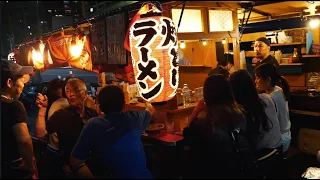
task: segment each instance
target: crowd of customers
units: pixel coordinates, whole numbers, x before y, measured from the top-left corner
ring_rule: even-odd
[[[272,159],[267,166],[261,165],[265,169],[271,168],[288,150],[291,139],[288,101],[290,100],[288,84],[273,64],[265,63],[255,68],[254,77],[245,70],[241,70],[229,72],[225,69],[226,64],[219,64],[218,70],[212,71],[205,81],[203,88],[203,99],[199,101],[190,118],[189,125],[183,130],[184,144],[191,147],[192,176],[204,178],[233,178],[246,177],[250,174],[254,173],[252,168],[259,166],[259,161],[265,157]],[[78,78],[72,78],[65,80],[55,79],[50,82],[47,91],[43,94],[38,94],[36,104],[39,110],[36,121],[35,132],[35,137],[45,142],[47,146],[43,153],[39,162],[39,178],[153,178],[152,173],[147,167],[146,158],[141,140],[141,135],[148,126],[155,111],[152,105],[147,102],[145,111],[124,110],[125,103],[123,91],[117,85],[111,84],[102,88],[95,100],[89,95],[85,82]],[[19,97],[26,82],[29,78],[29,74],[33,71],[32,67],[21,66],[12,62],[2,60],[1,87],[2,135],[7,137],[2,143],[2,169],[6,170],[2,177],[11,178],[38,178],[38,170],[33,153],[32,143],[27,126],[28,118],[22,103],[14,99]]]

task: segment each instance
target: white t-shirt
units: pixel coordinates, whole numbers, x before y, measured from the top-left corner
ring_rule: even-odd
[[[263,94],[259,94],[259,98],[266,104],[265,111],[265,113],[269,119],[268,123],[268,127],[272,128],[268,131],[264,131],[261,126],[260,132],[261,132],[257,140],[257,149],[266,148],[275,148],[279,147],[282,143],[282,140],[281,135],[279,122],[277,116],[275,105],[271,97],[264,93]]]
[[[274,90],[270,95],[273,99],[275,101],[277,113],[278,118],[280,126],[280,130],[283,131],[290,129],[291,125],[289,114],[289,112],[288,101],[285,100],[285,96],[284,96],[282,88],[278,86],[275,86]]]
[[[65,108],[69,106],[69,103],[67,99],[65,98],[59,98],[59,99],[53,102],[49,110],[48,115],[48,121],[52,115],[58,110]],[[49,134],[49,136],[48,145],[57,150],[59,149],[59,142],[58,138],[57,133],[51,133],[53,134]]]

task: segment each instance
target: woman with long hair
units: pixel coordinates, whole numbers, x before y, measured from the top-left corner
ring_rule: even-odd
[[[240,175],[234,172],[240,169],[239,160],[243,164],[247,163],[238,159],[245,159],[250,162],[249,157],[244,158],[246,152],[249,152],[250,146],[248,141],[241,133],[242,126],[244,121],[244,117],[237,105],[232,94],[230,85],[227,79],[222,75],[211,75],[205,80],[203,89],[204,99],[199,102],[192,115],[190,126],[185,128],[183,133],[185,142],[189,144],[191,148],[193,160],[192,162],[195,177],[213,178],[214,177],[237,177]],[[241,151],[241,155],[237,154],[234,150],[237,149]],[[235,173],[230,174],[227,171],[231,170]],[[239,133],[232,133],[236,131]]]
[[[246,117],[246,131],[251,142],[254,146],[256,151],[258,151],[266,148],[271,149],[279,148],[282,144],[281,138],[280,127],[276,111],[275,106],[272,99],[266,93],[258,94],[256,89],[255,84],[250,74],[245,70],[239,70],[231,74],[229,81],[230,81],[234,97],[236,101],[244,111],[243,112]]]
[[[282,77],[277,69],[274,65],[270,64],[263,64],[255,68],[255,77],[256,77],[255,81],[256,85],[259,90],[263,90],[270,95],[275,102],[277,113],[278,120],[280,125],[280,130],[282,135],[283,153],[287,152],[290,145],[291,139],[291,134],[290,129],[291,125],[290,121],[288,104],[290,92],[290,88],[287,81]],[[278,83],[281,86],[277,86]]]

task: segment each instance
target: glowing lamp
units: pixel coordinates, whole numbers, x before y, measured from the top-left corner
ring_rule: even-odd
[[[186,45],[185,45],[184,41],[181,41],[180,44],[180,48],[183,49],[184,49]]]
[[[203,40],[202,43],[205,47],[207,44],[206,40]]]
[[[318,19],[313,19],[309,22],[309,26],[312,28],[315,28],[319,26],[320,24],[320,20]]]
[[[33,48],[32,46],[31,51],[31,57],[33,64],[34,68],[36,69],[40,69],[44,68],[44,52],[45,46],[41,41],[38,46],[38,48]]]
[[[73,38],[71,43],[70,52],[71,56],[75,57],[79,57],[82,53],[82,52],[84,45],[84,41],[77,39],[79,38],[75,39]]]
[[[175,26],[171,19],[160,15],[156,13],[148,13],[140,16],[141,18],[132,23],[129,32],[130,45],[132,64],[136,82],[140,96],[145,100],[149,102],[161,102],[169,100],[175,96],[179,81],[178,52],[177,34]]]

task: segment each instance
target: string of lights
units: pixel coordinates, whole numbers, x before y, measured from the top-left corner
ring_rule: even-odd
[[[148,3],[155,5],[157,8],[162,10],[161,5],[165,3],[171,2],[173,1],[160,1],[162,2],[157,1],[153,2],[154,1],[141,1],[143,2],[138,2],[125,6],[118,8],[102,13],[99,14],[92,17],[88,17],[84,18],[81,20],[70,25],[67,25],[56,29],[50,32],[45,33],[40,36],[41,37],[36,37],[29,40],[16,46],[18,48],[26,45],[32,43],[40,41],[57,33],[63,31],[70,29],[78,28],[80,26],[86,24],[90,26],[93,24],[91,23],[97,22],[108,17],[124,12],[127,12],[139,9],[140,8],[145,4]],[[186,3],[188,1],[184,1],[167,9],[162,11],[163,12],[170,11],[170,10],[179,6]]]

